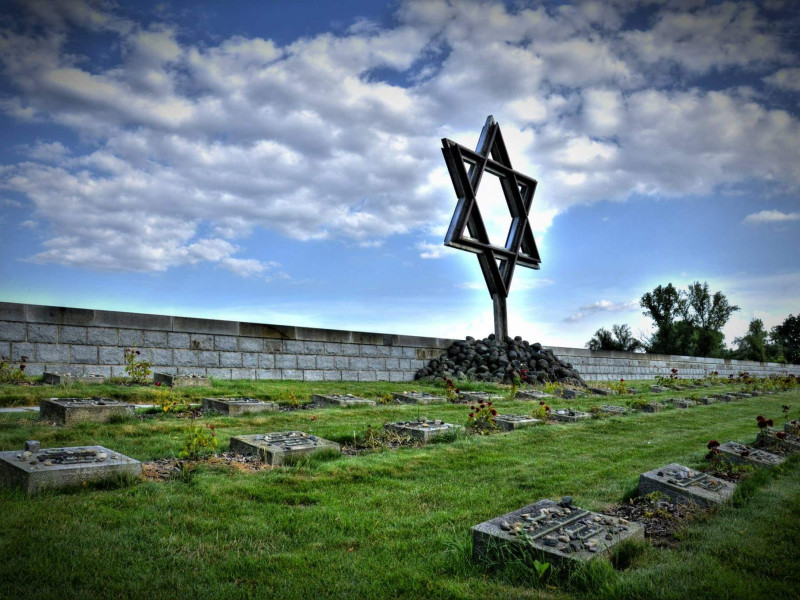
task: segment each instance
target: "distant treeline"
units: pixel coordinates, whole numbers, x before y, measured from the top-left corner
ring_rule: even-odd
[[[730,304],[722,292],[711,293],[707,282],[695,282],[685,291],[676,289],[671,283],[658,287],[642,296],[640,306],[645,309],[643,314],[653,319],[656,329],[652,335],[636,339],[627,324],[614,324],[610,330],[600,327],[585,347],[593,350],[609,350],[707,357],[800,364],[800,316],[789,315],[782,323],[767,331],[761,319],[752,319],[745,335],[734,339],[732,348],[726,348],[722,329],[732,314],[740,308]]]

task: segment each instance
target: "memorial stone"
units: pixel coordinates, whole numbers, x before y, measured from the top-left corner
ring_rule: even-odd
[[[549,417],[560,422],[575,422],[586,419],[591,419],[593,415],[590,413],[576,410],[569,408],[564,409],[559,409],[553,410],[549,413]]]
[[[426,442],[435,437],[456,430],[456,426],[442,421],[438,419],[428,419],[421,416],[418,420],[412,421],[389,423],[384,424],[385,429],[402,435],[406,435],[422,441]]]
[[[205,377],[194,375],[183,376],[160,373],[154,373],[153,378],[154,383],[165,385],[171,387],[211,387],[211,380]]]
[[[520,400],[538,400],[550,398],[554,397],[553,395],[537,390],[520,390],[515,394],[515,399]]]
[[[502,400],[501,396],[486,392],[474,391],[461,391],[458,395],[460,401],[468,403],[477,403],[482,402]]]
[[[769,452],[754,448],[735,442],[727,442],[718,447],[718,455],[721,459],[734,464],[745,464],[761,468],[772,467],[781,464],[785,459]]]
[[[284,463],[286,457],[309,454],[326,449],[340,450],[340,444],[300,431],[288,431],[260,434],[234,436],[230,438],[230,451],[236,454],[259,456],[262,460],[273,466],[278,466]]]
[[[674,398],[669,400],[676,408],[683,409],[687,409],[696,406],[697,402],[694,400],[682,398]]]
[[[120,476],[139,476],[142,470],[140,462],[101,446],[66,447],[42,449],[39,441],[27,441],[23,451],[10,451],[0,452],[0,487],[18,487],[31,494],[47,489],[53,489],[110,479]]]
[[[40,400],[40,419],[46,421],[52,421],[59,425],[67,426],[82,422],[107,422],[114,416],[131,416],[135,414],[134,405],[105,398],[50,398]]]
[[[697,399],[698,403],[699,403],[703,405],[709,405],[717,402],[718,401],[714,398],[710,397],[701,397]]]
[[[106,382],[107,378],[104,376],[99,374],[77,375],[69,373],[57,373],[45,372],[43,375],[43,383],[50,385],[88,384],[98,384]]]
[[[654,385],[650,387],[650,391],[653,393],[661,393],[668,392],[669,388],[662,386],[656,385]]]
[[[332,394],[314,394],[312,397],[312,402],[321,405],[326,405],[346,407],[365,406],[375,406],[376,402],[368,399],[357,397],[351,394],[342,395]]]
[[[202,398],[202,406],[204,411],[217,412],[231,416],[237,416],[247,413],[255,413],[277,411],[279,407],[275,402],[239,397],[237,398]]]
[[[638,493],[642,496],[655,492],[661,492],[676,502],[687,504],[697,504],[703,506],[709,506],[722,503],[732,495],[735,488],[735,484],[724,481],[699,471],[692,470],[679,464],[673,463],[640,475]]]
[[[781,448],[785,451],[793,453],[800,452],[800,436],[785,431],[781,432],[776,428],[767,427],[759,432],[759,439],[764,446]],[[783,435],[779,437],[777,433],[782,433]]]
[[[392,394],[395,400],[402,403],[411,404],[419,404],[424,405],[447,402],[446,398],[423,392],[409,391],[411,392],[404,391],[402,392],[395,392]]]
[[[511,414],[498,414],[495,418],[496,424],[505,431],[510,431],[523,428],[541,424],[544,422],[540,419],[533,418],[527,415]]]
[[[543,500],[512,512],[479,524],[472,528],[473,542],[473,559],[478,560],[509,556],[502,549],[510,549],[513,553],[534,551],[534,555],[544,556],[543,560],[557,562],[565,560],[587,561],[597,556],[608,554],[620,542],[630,539],[644,539],[644,529],[642,525],[620,518],[587,511],[573,505],[571,498],[566,497],[560,502]]]
[[[627,408],[621,406],[611,405],[602,405],[598,407],[600,413],[616,415],[623,415],[627,414],[628,410]]]

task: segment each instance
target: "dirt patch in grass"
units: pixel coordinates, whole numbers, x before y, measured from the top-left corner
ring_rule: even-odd
[[[649,496],[633,498],[629,502],[612,506],[603,511],[606,514],[641,523],[645,529],[645,535],[655,547],[675,547],[679,542],[677,535],[683,527],[702,511],[698,507],[676,503],[660,497]]]
[[[208,458],[193,460],[183,460],[175,458],[160,459],[142,463],[142,473],[145,478],[151,480],[170,480],[179,478],[182,472],[193,470],[202,465],[207,465],[211,467],[221,467],[242,473],[253,473],[274,468],[260,460],[257,456],[244,456],[225,452]]]

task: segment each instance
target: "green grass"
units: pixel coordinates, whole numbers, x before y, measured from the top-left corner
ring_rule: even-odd
[[[138,481],[126,488],[114,485],[27,496],[15,490],[0,490],[0,598],[386,598],[726,598],[793,597],[800,582],[797,541],[800,528],[800,460],[793,460],[778,472],[760,473],[744,485],[734,502],[688,528],[677,549],[634,548],[618,560],[629,568],[615,571],[606,560],[583,570],[555,574],[542,585],[529,565],[494,566],[470,562],[470,526],[540,499],[572,495],[580,506],[598,511],[635,490],[639,473],[672,461],[700,467],[709,438],[750,442],[755,438],[755,415],[761,413],[780,422],[782,403],[800,409],[800,393],[796,391],[720,404],[526,429],[509,433],[347,457],[322,456],[282,468],[247,474],[209,464],[168,482]],[[43,446],[101,444],[140,460],[176,456],[182,448],[188,421],[165,414],[149,420],[59,428],[39,424],[34,414],[0,414],[0,450],[19,449],[26,439],[41,439]],[[463,424],[470,407],[452,405],[420,406],[379,405],[373,408],[334,408],[230,417],[203,417],[200,422],[214,424],[224,451],[231,435],[297,429],[346,443],[370,425],[425,416]],[[274,384],[275,389],[236,383],[213,388],[214,395],[278,396],[291,390],[301,399],[320,389],[377,397],[391,389],[436,390],[436,386],[400,384]],[[621,397],[550,401],[552,408],[625,402]],[[500,412],[529,412],[536,403],[503,400],[495,403]],[[208,395],[209,390],[187,390],[188,394]]]

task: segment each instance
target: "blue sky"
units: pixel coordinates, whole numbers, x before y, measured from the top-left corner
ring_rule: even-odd
[[[510,333],[549,345],[583,346],[598,327],[627,322],[637,334],[649,332],[637,299],[658,284],[706,281],[741,307],[725,330],[729,344],[757,316],[771,326],[800,311],[800,57],[796,32],[800,23],[793,2],[616,1],[604,2],[343,1],[335,2],[47,2],[0,2],[0,282],[0,300],[446,337],[483,336],[492,330],[491,303],[474,256],[441,245],[456,200],[439,150],[443,136],[473,148],[487,114],[499,121],[515,168],[539,180],[532,216],[542,270],[517,269],[508,299]],[[477,198],[492,231],[504,231],[510,217],[486,183]]]

